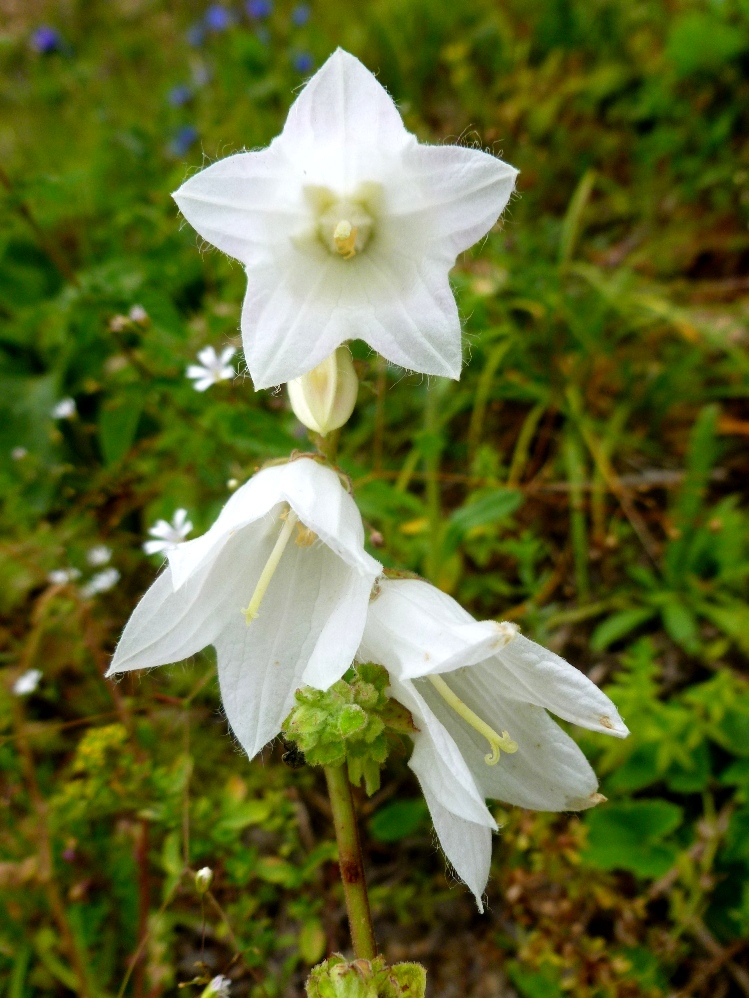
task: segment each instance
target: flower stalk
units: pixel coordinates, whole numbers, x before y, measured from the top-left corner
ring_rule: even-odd
[[[333,816],[339,855],[339,863],[350,930],[355,955],[357,959],[373,960],[377,951],[372,922],[351,785],[344,765],[324,767]]]

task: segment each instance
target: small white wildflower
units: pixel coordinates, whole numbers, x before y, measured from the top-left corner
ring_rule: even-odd
[[[116,585],[120,578],[120,573],[116,568],[110,567],[94,575],[81,589],[81,593],[85,598],[89,598],[95,595],[109,591]]]
[[[195,390],[203,392],[212,385],[223,381],[232,379],[236,374],[234,367],[228,363],[237,351],[233,347],[227,347],[222,350],[221,355],[217,355],[213,347],[209,346],[200,350],[197,356],[200,364],[191,365],[187,368],[186,376],[193,381]]]
[[[112,556],[112,550],[105,545],[96,545],[87,551],[86,559],[89,565],[95,567],[99,567],[108,564]]]
[[[187,511],[181,507],[175,513],[170,523],[162,519],[158,520],[148,531],[149,535],[156,539],[148,541],[143,544],[143,550],[149,555],[171,551],[184,541],[193,528],[192,522],[187,519]]]
[[[35,691],[42,677],[43,673],[37,669],[29,669],[22,674],[13,684],[12,691],[16,696],[22,696],[27,695]]]
[[[71,397],[65,397],[56,403],[52,409],[50,414],[53,419],[72,419],[76,414],[77,410],[75,400]]]
[[[213,872],[210,867],[206,866],[197,871],[195,875],[195,883],[197,891],[201,895],[205,894],[210,888],[213,878]]]
[[[21,446],[17,446],[19,447],[14,447],[11,451],[11,457],[13,461],[19,461],[23,459],[27,456],[28,452],[26,448]]]
[[[149,318],[148,314],[143,306],[138,304],[132,306],[128,313],[130,320],[136,323],[143,324],[147,323]]]
[[[211,981],[201,994],[201,998],[227,998],[230,994],[231,983],[230,979],[222,975],[216,975]]]
[[[55,585],[64,585],[79,578],[81,574],[79,570],[71,567],[72,568],[54,570],[48,573],[47,577],[48,583]]]

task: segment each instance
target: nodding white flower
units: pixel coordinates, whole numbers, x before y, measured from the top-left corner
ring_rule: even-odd
[[[86,557],[88,564],[94,567],[99,567],[108,564],[112,556],[112,550],[105,545],[97,545],[88,550]]]
[[[198,351],[199,365],[191,365],[187,368],[186,376],[193,381],[195,390],[202,392],[213,385],[233,378],[236,374],[234,367],[228,363],[237,351],[233,347],[225,347],[219,356],[213,347],[209,346]]]
[[[201,994],[201,998],[229,998],[231,985],[231,980],[223,975],[219,975],[213,978]]]
[[[160,518],[148,531],[153,540],[147,541],[142,545],[144,552],[149,555],[169,552],[183,542],[193,528],[192,522],[187,519],[187,510],[181,507],[174,513],[171,523]]]
[[[628,731],[612,702],[587,677],[557,655],[520,635],[515,624],[475,620],[450,597],[424,581],[383,579],[371,605],[358,659],[385,665],[391,678],[391,695],[411,711],[417,729],[410,765],[420,782],[441,844],[450,863],[475,895],[480,911],[491,860],[491,834],[497,827],[484,799],[493,798],[529,809],[555,811],[582,810],[601,802],[596,776],[579,747],[547,714],[548,709],[565,720],[605,734],[626,738]]]
[[[461,325],[447,274],[458,256],[489,231],[504,208],[514,188],[517,171],[488,153],[462,146],[421,144],[408,132],[389,94],[356,58],[339,48],[310,80],[291,107],[282,133],[264,150],[240,153],[218,161],[187,180],[174,195],[181,212],[202,237],[245,265],[249,283],[241,320],[245,356],[256,390],[289,381],[311,371],[345,341],[359,337],[393,363],[427,374],[459,377],[461,366]]]
[[[222,701],[231,729],[251,758],[275,735],[294,704],[294,692],[303,684],[326,689],[351,666],[364,630],[370,593],[381,566],[365,552],[363,525],[356,505],[333,470],[309,458],[304,458],[260,471],[232,495],[209,532],[168,552],[169,564],[136,607],[117,647],[108,675],[181,661],[211,644],[216,648]]]
[[[311,371],[299,378],[289,382],[287,386],[291,406],[296,416],[306,427],[323,436],[345,424],[350,417],[355,406],[358,392],[358,380],[350,352],[347,347],[339,347],[332,355]]]
[[[66,397],[57,402],[50,413],[53,419],[72,419],[76,414],[77,410],[75,400],[71,397]]]
[[[65,569],[58,569],[48,572],[47,579],[50,584],[57,585],[64,585],[79,578],[82,573],[77,569],[72,567]]]
[[[19,676],[14,683],[12,687],[13,695],[20,696],[28,695],[35,691],[38,686],[43,674],[39,669],[29,669]]]
[[[120,572],[115,567],[110,567],[94,575],[85,585],[81,587],[81,594],[85,599],[111,590],[121,578]]]

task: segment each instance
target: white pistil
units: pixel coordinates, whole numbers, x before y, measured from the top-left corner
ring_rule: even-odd
[[[437,675],[428,675],[427,677],[440,695],[456,713],[488,741],[492,751],[483,757],[487,765],[495,765],[500,761],[500,749],[510,755],[518,751],[518,745],[511,738],[508,732],[504,731],[500,735],[477,715],[455,694],[441,677]]]
[[[336,251],[345,259],[349,259],[356,255],[356,247],[357,229],[346,219],[341,219],[336,226],[333,235],[333,239],[336,247]]]
[[[290,507],[286,514],[284,524],[270,555],[264,567],[248,605],[242,612],[248,625],[258,614],[260,605],[279,563],[284,550],[293,532],[295,526],[298,522],[298,516]]]

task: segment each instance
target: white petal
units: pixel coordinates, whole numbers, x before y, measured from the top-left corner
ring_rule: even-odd
[[[259,151],[232,155],[213,164],[187,180],[173,196],[184,216],[198,233],[215,246],[247,265],[259,265],[273,259],[274,248],[279,244],[286,244],[306,224],[307,214],[302,196],[300,179],[288,162],[278,138],[269,148]]]
[[[196,365],[190,365],[186,371],[186,376],[191,379],[201,379],[207,376],[209,373],[205,367]]]
[[[518,746],[518,751],[510,755],[503,752],[497,765],[490,766],[483,760],[489,748],[485,739],[464,721],[445,702],[427,679],[415,680],[417,689],[454,739],[484,796],[531,809],[553,811],[578,810],[593,806],[596,802],[597,778],[579,747],[548,715],[544,709],[510,700],[497,699],[495,690],[476,675],[476,667],[449,674],[447,681],[451,688],[474,712],[499,733],[506,729]]]
[[[448,860],[458,876],[469,888],[475,896],[479,912],[483,912],[483,896],[489,876],[491,860],[491,829],[456,816],[442,806],[437,798],[426,786],[421,785],[440,844]]]
[[[204,378],[200,380],[195,381],[193,386],[196,391],[200,392],[204,392],[214,384],[215,384],[215,380],[212,375]]]
[[[494,621],[477,622],[453,599],[428,583],[418,580],[396,580],[382,579],[379,583],[379,595],[371,603],[366,627],[359,653],[360,660],[376,662],[385,666],[391,674],[401,678],[414,678],[432,673],[440,673],[482,662],[507,640]]]
[[[187,517],[187,510],[184,508],[178,508],[175,512],[172,519],[172,525],[177,530],[181,530],[185,524]]]
[[[222,700],[232,729],[250,757],[279,732],[281,723],[291,710],[295,690],[307,682],[309,669],[319,674],[321,688],[338,680],[352,663],[366,612],[368,588],[359,586],[358,607],[346,592],[355,573],[319,540],[311,549],[288,544],[255,618],[248,627],[241,613],[235,612],[216,640]],[[341,618],[343,606],[353,615],[346,623]],[[247,603],[252,591],[249,586],[244,598]],[[356,617],[362,620],[357,630]]]
[[[170,542],[165,540],[153,540],[143,543],[142,548],[146,554],[151,555],[166,551],[170,546]]]
[[[392,696],[408,708],[419,731],[413,736],[414,748],[409,764],[423,787],[427,787],[444,808],[459,817],[495,830],[497,826],[486,806],[482,795],[470,770],[452,736],[432,711],[419,690],[409,681],[401,683],[394,681],[391,686]]]
[[[153,537],[164,539],[170,539],[172,535],[173,531],[172,525],[163,519],[160,519],[149,529],[148,534]]]
[[[265,516],[281,503],[289,503],[303,524],[315,532],[328,546],[361,575],[374,579],[381,569],[380,565],[363,550],[364,533],[360,515],[353,499],[344,489],[336,473],[312,459],[304,458],[282,465],[263,469],[231,496],[215,523],[206,534],[182,545],[169,554],[175,587],[179,587],[205,560],[216,556],[229,537],[245,526]]]
[[[224,348],[221,353],[220,358],[220,363],[223,365],[227,365],[229,360],[235,355],[236,351],[234,347],[229,346]]]
[[[366,167],[366,153],[396,153],[414,140],[406,130],[394,102],[374,76],[357,58],[338,48],[309,81],[289,111],[282,135],[283,142],[300,159],[325,153],[330,160],[327,167],[328,186],[350,189],[361,179],[373,179],[360,174]]]
[[[216,366],[217,360],[217,356],[215,350],[212,346],[207,346],[200,350],[197,355],[201,363],[209,370]]]
[[[290,243],[282,256],[267,264],[248,269],[248,285],[241,320],[244,352],[255,388],[259,390],[302,376],[327,358],[342,343],[358,337],[393,363],[429,374],[458,378],[461,368],[460,321],[447,275],[449,265],[442,261],[435,262],[397,249],[391,252],[373,247],[349,261],[335,256],[321,246],[299,248]]]
[[[453,145],[438,146],[414,145],[405,151],[402,167],[411,174],[411,183],[402,185],[392,191],[389,207],[389,223],[402,232],[417,233],[434,256],[447,257],[450,266],[454,263],[456,256],[474,244],[490,230],[504,209],[513,191],[518,171],[495,157],[479,150]]]
[[[542,646],[519,635],[498,652],[495,659],[480,666],[478,671],[486,676],[486,683],[495,682],[498,695],[504,695],[544,707],[568,721],[599,732],[624,738],[629,732],[612,701],[580,671],[560,657]]]

